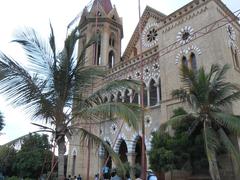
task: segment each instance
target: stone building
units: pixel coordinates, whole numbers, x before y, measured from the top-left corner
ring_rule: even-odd
[[[140,79],[141,75],[141,58],[143,63],[143,78],[145,86],[144,95],[144,104],[147,109],[145,116],[145,126],[146,134],[145,138],[146,150],[149,151],[151,147],[151,132],[156,131],[159,127],[161,123],[166,121],[170,118],[173,109],[179,106],[179,102],[171,98],[171,91],[180,87],[181,85],[178,74],[180,65],[183,63],[194,69],[203,66],[207,69],[215,62],[222,65],[227,63],[231,65],[231,69],[227,75],[227,79],[234,83],[240,83],[240,27],[238,17],[225,6],[221,0],[194,0],[169,15],[166,15],[148,6],[146,7],[136,28],[122,56],[121,55],[121,40],[123,37],[123,31],[122,20],[119,16],[115,6],[114,8],[109,0],[95,0],[91,9],[84,8],[80,23],[80,28],[81,32],[84,36],[79,43],[79,48],[83,47],[86,42],[92,35],[96,34],[100,37],[97,46],[88,48],[86,55],[86,65],[92,65],[93,64],[109,68],[109,72],[105,81],[113,81],[117,79]],[[128,161],[131,165],[140,164],[141,150],[141,132],[136,132],[120,120],[113,123],[106,122],[100,126],[92,127],[92,131],[109,143],[120,156],[123,161]],[[67,174],[86,176],[87,162],[87,146],[80,145],[79,135],[75,134],[70,142]],[[130,89],[123,89],[105,95],[106,100],[110,100],[139,103],[139,94]],[[90,165],[91,169],[90,172],[91,176],[99,172],[103,165],[107,157],[107,153],[102,148],[98,149],[92,148]],[[235,103],[232,107],[232,111],[236,114],[240,114],[239,104]],[[112,164],[110,159],[107,165],[111,168]]]

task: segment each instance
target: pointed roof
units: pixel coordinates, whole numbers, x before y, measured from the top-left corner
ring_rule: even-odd
[[[107,15],[113,8],[113,7],[110,0],[95,0],[92,7],[96,6],[98,2],[100,5],[101,5]]]

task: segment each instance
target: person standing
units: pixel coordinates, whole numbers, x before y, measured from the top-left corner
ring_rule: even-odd
[[[79,174],[77,178],[77,180],[82,180],[82,178],[80,174]]]
[[[157,177],[151,169],[148,169],[147,172],[147,180],[157,180]]]

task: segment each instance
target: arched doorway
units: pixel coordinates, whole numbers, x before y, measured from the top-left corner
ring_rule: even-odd
[[[122,162],[124,163],[128,161],[127,156],[128,151],[126,142],[124,142],[126,141],[122,139],[121,143],[119,147],[119,156]]]

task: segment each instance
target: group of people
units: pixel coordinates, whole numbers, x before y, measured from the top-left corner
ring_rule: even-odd
[[[103,179],[106,180],[121,180],[123,179],[119,176],[118,175],[116,169],[112,169],[110,173],[110,169],[106,166],[107,167],[103,167],[102,171],[103,175]],[[148,169],[147,172],[147,180],[157,180],[157,177],[151,169]],[[127,180],[131,180],[129,173],[128,175],[127,173],[124,179]],[[136,175],[136,180],[143,180],[140,178],[140,174],[136,174],[135,177]],[[98,180],[99,176],[97,179],[94,180]]]
[[[82,178],[80,174],[77,176],[72,177],[70,174],[67,178],[64,179],[67,180],[82,180]]]
[[[103,175],[103,179],[106,180],[121,180],[123,179],[119,176],[118,175],[116,169],[112,169],[110,173],[109,170],[110,169],[103,169],[102,171]],[[147,171],[147,180],[157,180],[157,176],[155,175],[151,169],[150,169],[148,170]],[[77,176],[71,177],[71,175],[67,176],[69,177],[64,180],[82,180],[82,178],[79,173],[79,175]],[[124,179],[127,180],[131,180],[130,176],[128,173]],[[136,173],[136,180],[143,180],[140,177],[140,173],[138,176]],[[99,174],[96,174],[94,180],[99,180]]]

